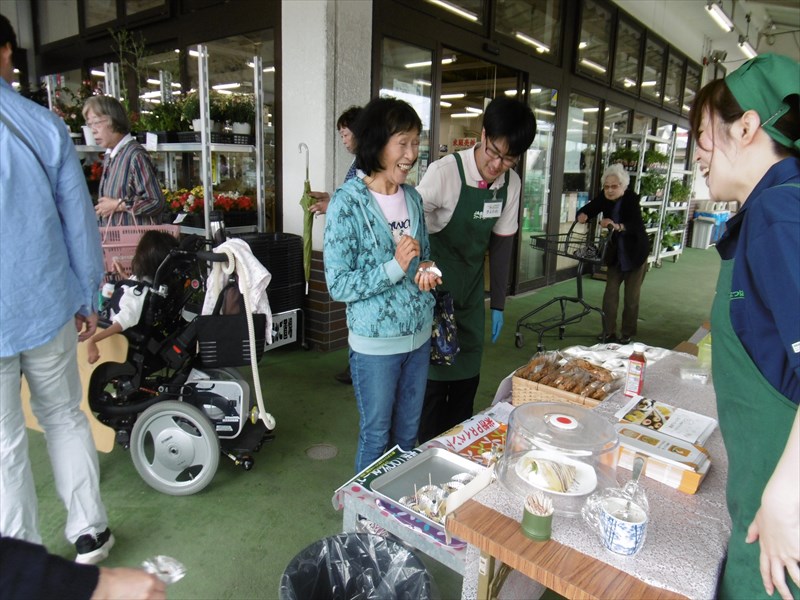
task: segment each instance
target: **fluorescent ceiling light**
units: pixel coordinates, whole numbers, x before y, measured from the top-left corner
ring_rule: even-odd
[[[440,106],[444,108],[448,108],[452,107],[452,103],[444,101],[440,101]]]
[[[572,118],[571,121],[577,124],[586,125],[590,124],[589,123],[589,122],[584,120]]]
[[[155,79],[151,78],[149,78],[145,81],[149,84],[154,85],[160,85],[160,80]]]
[[[579,43],[579,49],[585,49],[587,46],[588,48],[588,42],[585,42],[583,41]]]
[[[738,46],[741,52],[749,59],[755,58],[759,54],[753,47],[747,39],[745,39],[739,42]]]
[[[444,94],[440,95],[440,99],[447,99],[445,100],[454,99],[460,99],[465,97],[467,95],[464,93],[451,93],[449,94]]]
[[[199,57],[199,55],[198,51],[194,50],[189,50],[189,56],[194,57]]]
[[[241,87],[241,83],[237,82],[230,83],[226,83],[213,85],[212,88],[216,90],[224,90],[235,89]]]
[[[231,95],[234,93],[228,89],[220,89],[219,88],[218,93],[225,95]]]
[[[474,118],[478,116],[477,114],[469,112],[464,112],[466,113],[455,113],[450,115],[451,118]]]
[[[723,31],[730,32],[734,30],[734,25],[732,21],[723,10],[720,4],[714,3],[710,0],[709,1],[705,8],[707,12]]]
[[[464,108],[466,111],[471,112],[477,114],[482,114],[484,110],[474,107],[468,106]]]
[[[581,110],[585,113],[594,113],[599,112],[599,107],[590,107],[588,108],[584,108]]]
[[[275,72],[275,67],[273,66],[269,66],[262,69],[262,72],[267,73]],[[246,63],[248,67],[253,68],[255,64],[251,61]]]
[[[414,83],[418,85],[425,86],[431,86],[431,82],[426,80],[420,79],[414,79],[413,82]]]
[[[97,69],[93,69],[90,71],[90,75],[98,77],[105,77],[105,72]]]
[[[428,60],[429,61],[424,61],[408,63],[403,66],[408,69],[418,68],[430,66],[432,65],[432,61]],[[441,65],[447,65],[451,64],[456,61],[455,57],[442,58]]]
[[[472,22],[476,22],[478,20],[478,16],[474,13],[473,13],[444,0],[426,0],[430,3],[435,5]]]
[[[20,72],[21,71],[17,68],[13,68],[13,73],[15,74],[19,74]]]
[[[12,84],[11,84],[13,88],[20,88],[21,86],[21,84],[20,83],[15,81],[16,82],[12,82]]]
[[[538,94],[542,92],[542,88],[532,88],[530,91],[531,94]]]
[[[624,87],[628,88],[636,85],[635,81],[629,78],[625,77],[623,80]]]
[[[548,110],[539,108],[535,108],[533,113],[550,116],[555,116],[556,114],[555,112]]]
[[[516,96],[517,94],[517,90],[515,89],[509,89],[511,90],[506,90],[504,91],[504,95],[511,97]]]
[[[690,106],[683,104],[682,106],[682,110],[687,111],[687,112],[690,111]]]
[[[525,43],[534,47],[538,53],[549,53],[550,47],[536,39],[525,34],[520,32],[515,32],[515,37],[519,40]]]
[[[150,91],[152,92],[147,92],[140,95],[139,97],[145,99],[157,98],[161,96],[159,91]]]
[[[644,81],[641,83],[641,87],[653,87],[656,85],[656,81]]]
[[[587,67],[600,73],[606,73],[607,69],[601,65],[588,59],[582,58],[579,63],[586,67]]]

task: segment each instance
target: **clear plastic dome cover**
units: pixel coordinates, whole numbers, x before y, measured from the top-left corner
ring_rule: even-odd
[[[533,492],[543,491],[552,499],[556,513],[571,516],[579,515],[585,499],[596,490],[616,486],[616,467],[619,441],[613,424],[606,418],[580,406],[562,403],[528,403],[515,408],[510,415],[505,451],[497,467],[497,477],[505,487],[523,499]]]

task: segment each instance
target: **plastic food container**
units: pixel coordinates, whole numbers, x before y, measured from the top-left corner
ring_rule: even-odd
[[[515,408],[510,416],[505,451],[497,466],[497,478],[506,488],[523,499],[535,491],[543,491],[552,499],[557,515],[578,516],[586,499],[593,492],[617,485],[616,474],[619,441],[612,422],[580,406],[560,403],[528,403]]]

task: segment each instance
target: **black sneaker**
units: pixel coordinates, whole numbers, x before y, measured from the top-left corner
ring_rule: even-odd
[[[605,343],[616,343],[617,339],[615,335],[613,334],[609,334],[605,335],[605,340],[604,338],[604,334],[602,333],[597,336],[597,341]]]
[[[79,537],[75,543],[77,554],[75,562],[82,564],[88,564],[93,565],[98,563],[108,557],[110,549],[114,546],[115,539],[109,528],[107,528],[95,536],[91,534],[85,534]]]
[[[622,345],[626,345],[630,343],[631,342],[631,338],[629,337],[621,337],[620,339],[619,337],[618,343]]]

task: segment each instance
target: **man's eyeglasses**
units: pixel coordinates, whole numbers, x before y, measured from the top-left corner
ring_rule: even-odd
[[[491,140],[487,138],[486,141],[485,152],[491,161],[500,160],[504,166],[511,168],[515,167],[519,161],[519,157],[513,157],[501,154]]]
[[[91,128],[98,126],[107,122],[109,118],[105,117],[103,118],[98,118],[91,121],[86,121],[87,126]]]

